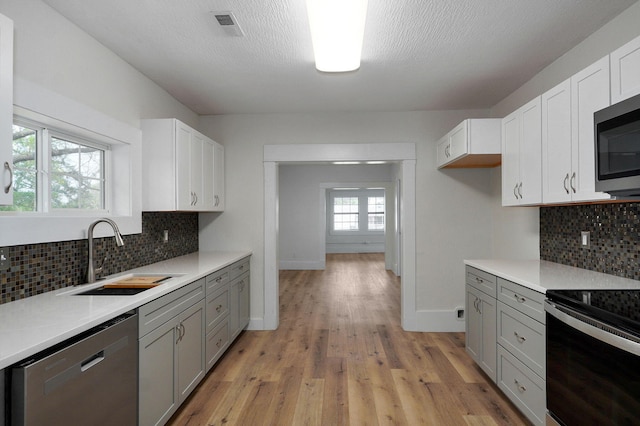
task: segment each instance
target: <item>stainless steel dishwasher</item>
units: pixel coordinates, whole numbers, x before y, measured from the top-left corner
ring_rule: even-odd
[[[11,371],[11,425],[135,425],[137,420],[138,320],[136,312],[128,312],[15,366]]]

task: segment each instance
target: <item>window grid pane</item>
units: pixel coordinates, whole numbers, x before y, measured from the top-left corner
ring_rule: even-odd
[[[368,230],[379,230],[384,231],[385,227],[384,217],[385,201],[385,197],[368,197]]]
[[[104,151],[96,148],[65,140],[52,136],[51,149],[51,207],[57,209],[104,209]]]
[[[335,231],[357,231],[359,228],[358,197],[334,197],[333,216],[333,226]]]

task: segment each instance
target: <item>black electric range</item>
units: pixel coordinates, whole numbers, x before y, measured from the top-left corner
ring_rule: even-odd
[[[628,332],[640,338],[640,290],[547,290],[546,295],[549,300],[559,304],[567,306],[587,316],[603,322]]]

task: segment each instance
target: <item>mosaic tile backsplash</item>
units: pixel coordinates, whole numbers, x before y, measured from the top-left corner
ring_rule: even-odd
[[[547,207],[540,207],[540,259],[628,278],[640,280],[639,256],[640,252],[640,203],[613,203],[605,204]],[[586,248],[581,246],[581,231],[590,231],[590,247]]]
[[[0,304],[84,282],[88,261],[88,240],[81,240],[21,245],[9,247],[9,257],[11,261],[11,270],[0,272]],[[94,239],[96,263],[107,257],[103,272],[97,276],[108,275],[194,252],[198,250],[198,213],[144,212],[142,216],[142,234],[123,235],[125,246],[117,247],[112,237],[98,238]],[[169,230],[169,239],[168,243],[163,242],[164,230]]]

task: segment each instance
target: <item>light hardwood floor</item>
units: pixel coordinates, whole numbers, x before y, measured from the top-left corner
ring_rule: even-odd
[[[383,254],[359,254],[355,255],[328,255],[326,271],[280,271],[280,325],[277,331],[245,331],[170,421],[172,425],[423,425],[522,425],[529,424],[469,358],[464,349],[464,333],[428,333],[404,332],[400,326],[400,281],[390,272],[384,270]]]

